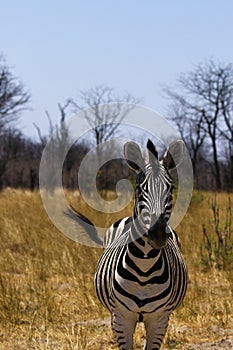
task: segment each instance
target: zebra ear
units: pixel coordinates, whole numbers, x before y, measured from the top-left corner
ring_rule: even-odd
[[[127,142],[124,146],[124,155],[127,162],[130,167],[131,168],[138,173],[139,172],[142,170],[143,170],[145,163],[140,149],[138,145],[134,142]]]
[[[163,163],[165,167],[169,170],[175,169],[176,168],[180,165],[183,160],[184,154],[184,144],[182,140],[178,140],[171,143],[162,160]]]

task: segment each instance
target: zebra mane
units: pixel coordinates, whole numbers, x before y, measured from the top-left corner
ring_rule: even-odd
[[[154,155],[157,160],[158,158],[158,153],[155,146],[151,140],[149,138],[147,144],[147,149]]]

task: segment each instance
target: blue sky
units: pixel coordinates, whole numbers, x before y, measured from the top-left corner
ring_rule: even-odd
[[[180,73],[192,70],[197,63],[211,58],[226,62],[233,62],[233,1],[228,0],[220,1],[148,0],[144,1],[130,0],[109,1],[105,0],[94,1],[89,0],[85,1],[73,0],[61,1],[57,0],[25,1],[8,0],[1,3],[0,20],[0,51],[6,59],[14,75],[20,78],[32,95],[31,111],[23,112],[20,121],[20,128],[27,135],[33,137],[37,134],[32,122],[38,123],[43,133],[47,132],[48,127],[45,110],[49,111],[54,121],[59,119],[57,103],[62,103],[69,97],[78,98],[79,91],[102,84],[114,88],[120,93],[127,91],[137,97],[142,98],[143,104],[166,116],[168,102],[161,97],[163,83],[173,86]]]

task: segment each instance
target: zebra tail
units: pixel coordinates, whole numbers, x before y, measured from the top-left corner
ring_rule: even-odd
[[[73,220],[80,226],[85,230],[91,240],[100,246],[103,246],[103,240],[99,237],[98,232],[95,227],[94,225],[89,219],[72,207],[70,209],[69,207],[66,211],[62,212],[68,217]]]

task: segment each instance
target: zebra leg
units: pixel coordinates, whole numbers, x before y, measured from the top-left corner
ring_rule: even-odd
[[[169,318],[169,314],[170,313],[166,312],[161,316],[158,318],[157,316],[155,319],[155,315],[147,315],[144,320],[146,331],[146,342],[144,350],[159,350],[163,341],[167,329]]]
[[[132,350],[133,348],[133,335],[137,321],[136,317],[133,313],[129,312],[124,317],[117,308],[112,313],[112,321],[111,321],[113,333],[117,341],[119,350]]]

